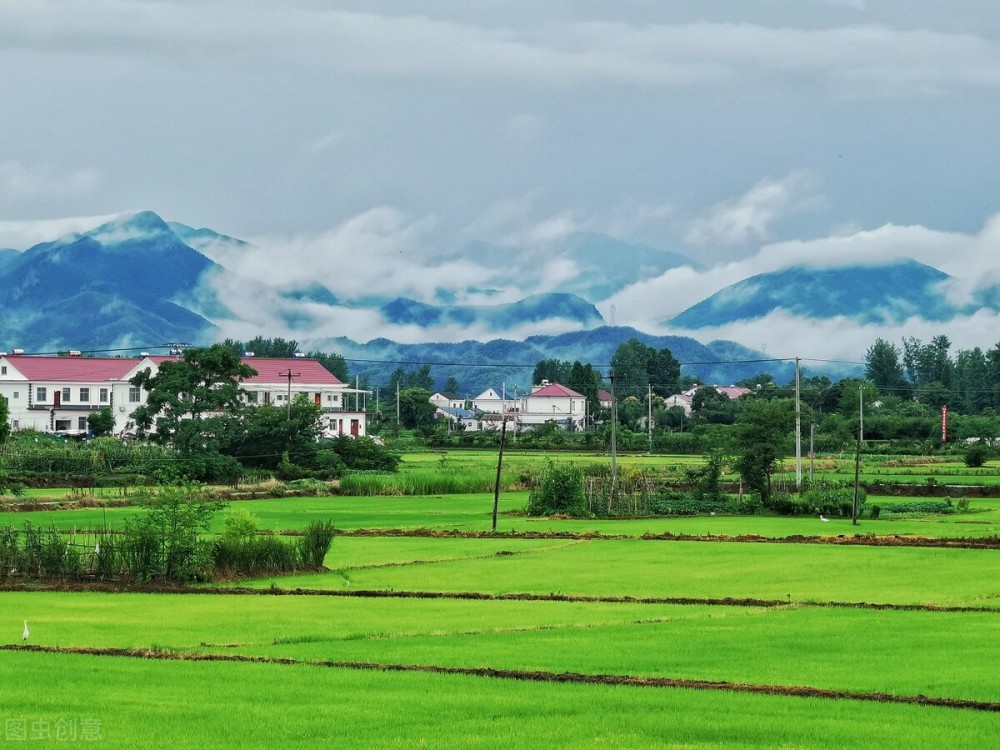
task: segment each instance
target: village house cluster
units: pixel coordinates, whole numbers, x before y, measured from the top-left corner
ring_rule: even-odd
[[[464,430],[471,431],[499,429],[505,416],[509,427],[519,430],[529,430],[549,422],[569,431],[583,430],[592,423],[592,415],[585,396],[561,384],[543,380],[541,384],[533,385],[529,393],[522,395],[507,392],[505,388],[489,388],[470,400],[450,392],[436,392],[429,399],[437,408],[435,418],[448,421]],[[663,399],[665,408],[677,407],[682,409],[687,416],[691,416],[694,397],[699,389],[708,387],[733,400],[750,392],[748,388],[736,386],[715,386],[695,385],[682,393]],[[612,395],[604,389],[598,391],[599,405],[606,409],[611,407]]]

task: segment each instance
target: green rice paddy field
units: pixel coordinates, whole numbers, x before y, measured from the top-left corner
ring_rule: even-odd
[[[344,531],[370,529],[374,535],[338,535],[325,562],[329,572],[205,587],[193,593],[0,589],[0,746],[210,747],[616,747],[989,747],[1000,744],[1000,549],[913,546],[915,538],[974,539],[999,534],[1000,499],[972,499],[968,513],[861,521],[761,517],[704,517],[603,521],[524,518],[525,492],[503,493],[501,531],[600,533],[600,538],[468,538],[421,533],[489,530],[492,496],[488,491],[396,497],[291,498],[240,502],[269,530],[301,529],[309,520],[329,518]],[[66,530],[120,524],[133,508],[0,513],[0,522],[55,524]],[[486,471],[490,454],[454,454],[441,470]],[[857,534],[892,539],[898,546],[832,544]],[[718,538],[699,542],[642,539],[665,532]],[[410,470],[440,466],[440,456],[407,457]],[[31,625],[28,645],[22,645],[22,619]],[[765,541],[732,541],[738,535],[757,535]],[[904,498],[868,499],[888,506]]]

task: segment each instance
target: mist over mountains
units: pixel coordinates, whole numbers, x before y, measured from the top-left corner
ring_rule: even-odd
[[[454,249],[437,251],[411,236],[410,227],[391,211],[374,212],[329,234],[316,237],[239,239],[204,228],[193,228],[146,211],[109,219],[91,228],[24,248],[0,249],[0,346],[38,352],[151,348],[177,342],[204,344],[230,337],[246,341],[260,334],[298,340],[304,349],[334,351],[359,362],[350,371],[381,381],[388,362],[433,362],[465,367],[466,382],[527,384],[531,367],[540,359],[555,358],[607,365],[616,346],[633,335],[653,347],[667,347],[704,382],[728,383],[760,372],[761,364],[725,365],[721,362],[764,359],[763,346],[746,346],[746,340],[767,341],[777,319],[793,325],[853,327],[858,333],[854,361],[881,332],[921,324],[942,326],[1000,310],[1000,284],[963,285],[963,280],[918,260],[898,256],[884,261],[845,253],[844,262],[791,263],[724,284],[733,268],[705,268],[687,256],[590,232],[571,232],[533,244],[511,246],[472,240]],[[632,305],[644,289],[642,315],[661,321],[647,329],[613,325],[614,307]],[[717,288],[693,304],[683,305],[685,295],[714,281]],[[772,356],[818,355],[824,353],[787,351]],[[443,380],[453,372],[434,372]]]

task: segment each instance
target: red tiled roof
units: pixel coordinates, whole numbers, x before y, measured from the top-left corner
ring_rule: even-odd
[[[288,372],[292,371],[292,384],[338,385],[343,383],[338,378],[330,373],[317,360],[300,358],[266,358],[255,357],[244,358],[243,362],[257,371],[258,375],[245,381],[249,383],[264,383],[287,382]]]
[[[152,361],[158,366],[166,361],[178,360],[176,356],[153,355],[146,358],[106,358],[8,355],[6,360],[28,380],[36,382],[89,383],[123,379],[145,359]],[[292,371],[294,384],[325,385],[338,385],[342,382],[327,371],[317,360],[296,358],[254,358],[242,359],[257,371],[258,375],[244,382],[259,384],[287,383],[287,372]]]
[[[750,393],[750,389],[745,387],[735,386],[716,386],[715,390],[721,394],[725,395],[731,399],[735,399],[747,394]]]
[[[329,385],[341,385],[341,381],[329,372],[316,359],[292,358],[243,357],[242,361],[254,369],[259,374],[244,381],[249,384],[287,383],[288,372],[292,371],[292,384]],[[165,361],[178,360],[177,356],[157,356],[148,357],[158,365]]]
[[[96,382],[121,379],[127,375],[138,362],[133,358],[92,358],[61,356],[32,356],[8,355],[6,360],[30,381],[41,382]]]
[[[606,401],[610,402],[612,399],[612,394],[606,390],[602,389],[598,389],[598,397],[601,402]]]
[[[582,394],[579,393],[559,383],[552,383],[530,394],[530,397],[560,397],[583,398]]]

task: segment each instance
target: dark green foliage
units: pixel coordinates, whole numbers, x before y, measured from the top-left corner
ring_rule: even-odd
[[[432,394],[429,389],[421,387],[410,387],[401,391],[399,395],[399,418],[403,428],[414,429],[433,426],[436,407],[429,399]]]
[[[140,580],[148,580],[155,577],[178,582],[210,580],[212,571],[212,544],[199,537],[208,532],[212,517],[225,504],[211,499],[205,487],[195,484],[187,483],[161,488],[155,492],[146,492],[140,495],[140,504],[147,510],[146,514],[129,518],[126,523],[126,537],[132,536],[136,547],[133,551],[140,566]],[[159,549],[152,549],[154,543]]]
[[[399,454],[367,437],[352,438],[346,435],[342,435],[321,443],[322,452],[331,453],[339,460],[344,468],[353,471],[371,471],[394,472],[398,471],[401,458]],[[326,458],[333,465],[337,465],[333,458]]]
[[[26,521],[21,532],[9,525],[0,528],[0,578],[20,578],[40,580],[81,579],[148,582],[159,581],[182,584],[222,577],[263,575],[319,567],[330,546],[334,530],[330,522],[312,522],[305,536],[296,541],[258,532],[256,521],[246,510],[237,510],[227,518],[224,530],[214,542],[205,536],[212,514],[222,505],[209,499],[203,488],[192,485],[177,485],[145,498],[147,513],[127,520],[122,533],[99,532],[95,537],[87,536],[83,543],[53,528],[44,530]]]
[[[880,513],[884,516],[906,514],[950,514],[955,512],[956,508],[950,498],[946,498],[943,500],[918,500],[910,501],[883,506]]]
[[[716,513],[736,514],[738,510],[735,501],[730,497],[720,494],[716,496],[700,494],[696,492],[688,492],[676,491],[669,488],[663,488],[653,501],[651,508],[654,515],[694,515]]]
[[[114,414],[109,406],[105,406],[88,416],[87,421],[89,431],[96,437],[110,436],[114,429],[115,423]]]
[[[6,397],[0,396],[0,446],[7,441],[11,434],[11,429],[9,415],[9,406]]]
[[[219,452],[236,459],[241,464],[249,467],[275,469],[278,465],[282,455],[288,453],[295,464],[307,468],[315,468],[318,438],[320,430],[320,409],[305,396],[299,395],[291,404],[284,408],[272,405],[261,405],[210,419],[205,421],[205,431],[214,436]]]
[[[249,577],[272,573],[281,573],[292,572],[301,568],[299,551],[296,546],[272,534],[260,534],[256,533],[234,536],[222,535],[216,539],[213,550],[213,562],[216,576],[227,577]]]
[[[184,350],[183,359],[162,362],[156,375],[147,369],[132,378],[130,383],[147,391],[147,402],[133,411],[133,419],[140,433],[152,433],[158,442],[169,444],[181,450],[205,450],[207,438],[205,434],[202,415],[206,412],[224,410],[234,413],[241,410],[244,391],[240,385],[241,380],[257,375],[255,371],[222,344],[202,349],[196,348]]]
[[[715,452],[706,454],[703,466],[688,468],[685,473],[690,487],[688,494],[694,501],[712,504],[725,503],[725,497],[723,492],[721,479],[724,468],[724,461],[720,453]],[[713,506],[710,510],[717,510]]]
[[[871,381],[881,393],[890,394],[904,395],[910,391],[903,375],[903,367],[900,359],[901,353],[897,346],[879,338],[868,350],[865,357],[866,368],[865,373],[866,380]]]
[[[768,507],[771,490],[771,478],[781,457],[786,456],[786,445],[794,426],[794,403],[790,400],[752,400],[745,405],[733,430],[732,452],[736,456],[735,467],[742,477],[745,488],[759,495],[764,505]]]
[[[833,517],[852,517],[854,490],[853,483],[846,482],[820,481],[805,485],[800,493],[773,492],[764,507],[776,514],[793,516],[804,515],[821,515]],[[859,516],[863,514],[866,494],[863,488],[859,488],[858,508]]]
[[[580,468],[568,463],[557,464],[550,461],[545,465],[538,483],[530,492],[527,510],[528,514],[534,516],[545,516],[557,514],[563,514],[571,516],[582,516],[587,514],[583,482],[583,473]]]
[[[680,365],[669,349],[665,348],[658,351],[654,348],[643,343],[638,338],[632,338],[617,347],[611,359],[611,367],[615,377],[615,394],[617,398],[622,399],[632,396],[642,401],[646,397],[650,385],[654,394],[664,397],[680,392]]]
[[[967,448],[964,455],[964,461],[966,465],[971,468],[979,468],[983,466],[989,458],[990,453],[987,447],[979,444],[975,444]]]

